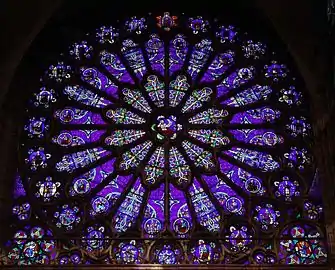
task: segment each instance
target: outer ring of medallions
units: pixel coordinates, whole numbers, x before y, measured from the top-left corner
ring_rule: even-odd
[[[247,228],[247,232],[248,236],[251,236],[251,243],[249,244],[248,251],[252,250],[253,249],[257,246],[257,242],[254,239],[257,230],[253,223],[248,221],[245,217],[246,216],[241,216],[233,215],[223,221],[225,222],[224,223],[221,229],[220,236],[222,239],[223,237],[222,243],[231,253],[235,253],[231,250],[232,245],[230,241],[231,233],[232,233],[229,228],[234,227],[239,230],[243,227],[243,226]]]

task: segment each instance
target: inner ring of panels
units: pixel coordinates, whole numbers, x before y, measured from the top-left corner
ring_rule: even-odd
[[[69,51],[60,56],[60,60],[50,66],[41,79],[41,87],[32,98],[28,109],[29,115],[25,127],[26,140],[22,145],[22,169],[19,173],[31,200],[29,204],[37,215],[59,235],[71,235],[92,239],[134,236],[144,239],[199,239],[189,243],[189,254],[183,254],[181,246],[173,240],[152,248],[153,262],[164,263],[187,261],[195,263],[230,262],[245,260],[255,263],[323,263],[327,260],[324,242],[318,239],[323,237],[322,230],[318,227],[322,214],[322,208],[311,187],[315,180],[311,142],[311,129],[305,109],[305,101],[298,80],[294,78],[288,66],[281,62],[265,43],[254,39],[236,27],[209,21],[202,17],[181,18],[165,13],[161,16],[144,18],[132,17],[119,27],[103,26],[69,47]],[[114,253],[120,263],[139,262],[142,242],[134,240],[111,245]],[[81,245],[85,251],[106,250],[106,241],[86,240]],[[124,248],[135,251],[127,260],[122,252]]]

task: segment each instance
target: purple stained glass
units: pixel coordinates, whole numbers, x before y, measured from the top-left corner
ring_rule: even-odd
[[[321,264],[325,264],[327,260],[327,255],[326,244],[322,239],[318,239],[322,236],[322,232],[317,228],[307,224],[299,223],[286,227],[281,233],[281,237],[289,239],[285,240],[281,240],[280,243],[279,258],[283,264],[290,264],[288,265],[297,264],[310,265]]]
[[[67,50],[40,75],[39,85],[27,104],[23,136],[19,143],[18,170],[13,188],[11,211],[15,238],[9,241],[0,264],[11,264],[15,267],[40,264],[90,265],[95,264],[164,264],[168,265],[197,264],[280,266],[284,264],[323,264],[328,260],[324,234],[324,210],[320,194],[321,177],[314,176],[315,166],[311,149],[312,131],[303,96],[300,79],[291,77],[292,67],[280,59],[281,53],[268,51],[270,47],[255,37],[233,26],[224,26],[198,16],[191,18],[183,14],[178,17],[166,12],[149,16],[125,18],[120,30],[114,25],[95,27],[94,31],[65,46]],[[48,226],[57,229],[57,240],[51,231]],[[268,59],[276,55],[276,61]]]
[[[284,138],[273,130],[255,129],[238,129],[234,130],[230,130],[230,132],[234,137],[237,140],[246,143],[256,145],[273,147],[279,144],[283,144],[284,142]]]
[[[170,184],[169,187],[169,199],[170,221],[170,229],[175,232],[176,236],[182,238],[186,238],[191,232],[193,225],[192,221],[192,217],[187,201],[186,194],[183,192],[177,189],[174,185]]]
[[[231,120],[230,123],[235,124],[256,124],[273,123],[280,118],[281,114],[280,110],[270,108],[272,107],[265,107],[249,110],[235,114]]]
[[[13,195],[15,199],[26,196],[26,192],[24,187],[23,184],[21,176],[17,173],[15,179],[14,187],[13,191]]]
[[[153,34],[147,42],[145,47],[147,52],[150,63],[153,70],[159,72],[162,76],[164,75],[165,67],[165,57],[164,42],[160,39],[158,35]]]
[[[99,141],[106,131],[104,130],[63,130],[52,138],[52,142],[60,146],[65,147],[70,147],[92,143]]]
[[[76,85],[72,86],[66,86],[63,91],[68,97],[70,100],[74,100],[82,104],[94,107],[101,108],[105,107],[112,104],[112,102],[106,99],[101,97],[93,92],[83,87]]]
[[[218,232],[220,229],[220,222],[221,217],[209,197],[204,191],[197,179],[193,179],[193,183],[189,189],[190,198],[194,209],[195,214],[200,225],[207,229],[208,231],[213,232]]]
[[[171,75],[175,72],[181,69],[184,63],[188,51],[188,47],[189,45],[186,39],[182,34],[178,34],[174,39],[170,41],[169,50],[169,75]]]
[[[217,32],[216,31],[216,36],[222,44],[223,43],[234,43],[236,42],[238,37],[238,33],[234,26],[230,26],[232,25],[228,26],[220,26]]]
[[[216,80],[220,78],[234,63],[235,61],[235,53],[232,51],[227,51],[227,52],[219,54],[216,56],[208,68],[208,69],[201,80],[201,82],[211,82],[212,80]]]
[[[243,189],[246,193],[251,194],[263,195],[266,191],[262,180],[256,176],[239,167],[228,162],[223,159],[219,159],[220,164],[220,168],[223,174],[231,180],[234,184]]]
[[[96,39],[97,39],[99,43],[104,44],[108,43],[112,45],[119,36],[119,33],[117,29],[111,26],[107,27],[108,26],[101,26],[100,28],[96,30]]]
[[[81,78],[83,81],[88,83],[97,89],[113,97],[117,98],[118,96],[118,87],[105,75],[101,73],[98,69],[94,68],[91,68],[83,67],[80,69],[81,73]]]
[[[98,148],[86,149],[88,150],[76,152],[72,154],[68,154],[63,156],[60,161],[56,163],[55,167],[57,171],[62,172],[72,172],[77,169],[85,167],[92,163],[93,163],[111,154],[111,152],[99,147]]]
[[[133,80],[126,69],[125,65],[121,62],[120,58],[117,54],[106,52],[108,51],[102,51],[100,54],[100,62],[103,67],[114,77],[122,82],[133,84]]]
[[[203,33],[203,32],[207,32],[209,26],[209,22],[201,17],[202,16],[197,16],[199,17],[191,18],[189,20],[189,26],[192,30],[194,34]]]
[[[126,176],[117,176],[110,181],[102,190],[98,192],[96,196],[92,198],[91,203],[90,215],[93,216],[107,214],[114,205],[126,188],[130,182],[132,175]],[[110,175],[112,171],[109,170],[108,172],[104,171],[101,171],[100,174],[103,172],[102,180],[106,179]],[[113,166],[113,164],[110,165]]]
[[[245,213],[244,202],[243,198],[238,195],[227,183],[216,175],[211,176],[203,175],[203,178],[210,189],[212,193],[223,208],[226,214],[234,214],[241,215]]]
[[[106,125],[106,123],[103,119],[101,115],[99,113],[95,113],[87,110],[84,110],[73,107],[65,107],[65,108],[55,111],[54,116],[60,123],[65,124],[72,124],[79,125],[83,124],[90,125],[94,124],[101,125]]]
[[[134,185],[127,195],[123,202],[118,209],[113,219],[113,225],[115,232],[122,233],[120,232],[125,232],[133,226],[139,214],[140,208],[143,202],[143,197],[145,190],[141,183],[140,184],[140,179],[137,179]]]
[[[153,237],[158,234],[162,231],[165,223],[165,197],[164,184],[161,184],[158,188],[150,192],[149,198],[146,207],[144,211],[144,218],[142,223],[142,227],[144,231],[148,237]]]
[[[98,186],[105,179],[114,172],[114,165],[115,159],[112,159],[95,168],[94,168],[79,176],[74,178],[69,188],[69,192],[70,196],[84,196],[88,194]]]
[[[127,39],[122,42],[121,54],[122,53],[128,63],[128,64],[135,74],[139,79],[143,78],[144,74],[145,74],[147,69],[145,64],[143,55],[142,51],[138,45],[137,43],[130,39]]]
[[[254,168],[257,168],[265,172],[278,170],[280,166],[278,162],[269,154],[262,152],[236,147],[231,148],[233,149],[223,152],[227,155],[232,157],[240,162],[244,163]]]
[[[70,48],[69,53],[74,59],[79,60],[87,58],[88,59],[92,57],[93,46],[89,45],[87,41],[82,41],[77,43],[72,44]]]
[[[255,85],[253,87],[236,94],[236,95],[221,103],[223,105],[225,105],[233,107],[238,107],[243,106],[254,103],[260,100],[268,100],[272,91],[271,87],[265,86]]]
[[[251,66],[252,67],[248,67],[239,69],[228,76],[217,86],[217,96],[219,97],[223,96],[227,94],[232,90],[237,88],[245,84],[254,78],[255,74],[255,68]]]
[[[210,54],[213,50],[212,45],[212,41],[211,41],[207,39],[204,39],[195,45],[190,58],[188,70],[187,70],[189,75],[194,79],[195,79],[197,75],[206,63],[209,58]]]

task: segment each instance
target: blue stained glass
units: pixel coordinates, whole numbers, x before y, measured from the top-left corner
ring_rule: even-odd
[[[114,110],[112,109],[111,109],[106,112],[106,117],[110,119],[113,122],[117,124],[142,124],[146,122],[145,119],[144,119],[136,114],[123,108],[118,108]]]
[[[56,170],[61,172],[63,171],[72,172],[76,169],[85,167],[90,164],[97,161],[102,158],[112,153],[100,147],[99,148],[95,148],[77,152],[72,154],[64,155],[61,160],[55,165]]]
[[[292,116],[289,118],[289,122],[286,126],[286,130],[288,130],[291,136],[295,137],[300,136],[305,137],[311,134],[311,125],[308,123],[306,118],[304,117],[298,117]]]
[[[223,102],[221,104],[233,107],[238,107],[254,103],[255,102],[261,100],[268,100],[272,91],[271,87],[265,86],[256,85],[251,88],[247,89],[240,93],[238,93],[234,96]]]
[[[235,28],[234,26],[220,26],[217,32],[216,31],[216,36],[220,41],[222,43],[234,43],[236,42],[238,37],[238,33]]]
[[[73,73],[71,66],[68,65],[63,62],[59,62],[55,65],[51,65],[46,73],[49,78],[59,83],[62,82],[67,81],[71,78],[71,74]]]
[[[55,91],[56,90],[45,88],[47,87],[42,87],[38,93],[33,93],[34,97],[31,101],[35,107],[45,108],[46,109],[50,107],[50,105],[51,105],[57,101],[57,95]]]
[[[140,208],[143,202],[143,197],[145,190],[140,182],[140,179],[137,179],[134,185],[129,192],[121,205],[117,211],[113,219],[113,227],[115,231],[119,233],[126,232],[129,228],[133,226],[140,212]]]
[[[28,220],[30,219],[32,207],[31,206],[28,202],[24,202],[13,206],[12,211],[13,214],[18,220],[23,221]]]
[[[27,124],[24,127],[25,131],[28,133],[28,137],[32,138],[36,137],[38,138],[42,138],[44,137],[47,130],[49,130],[49,125],[47,120],[43,117],[37,118],[33,117],[29,119]]]
[[[281,233],[280,237],[287,238],[280,241],[279,252],[279,258],[282,264],[293,265],[299,264],[304,265],[309,265],[322,264],[326,263],[327,259],[326,243],[318,238],[322,237],[322,233],[317,227],[313,226],[299,222],[298,224],[292,224],[291,226],[287,226]]]
[[[311,150],[312,133],[299,78],[291,78],[290,68],[278,58],[276,62],[268,58],[282,53],[268,51],[268,46],[234,26],[213,25],[201,17],[172,16],[168,11],[159,15],[127,18],[120,32],[113,26],[103,26],[86,35],[88,42],[79,40],[69,45],[67,51],[41,74],[40,85],[28,101],[19,158],[20,164],[13,187],[13,203],[11,210],[15,239],[8,242],[0,264],[17,266],[41,264],[100,264],[226,264],[279,266],[283,264],[323,264],[327,262],[326,244],[322,224],[324,216],[319,183]],[[57,228],[57,239],[53,240],[54,235],[46,225]]]
[[[80,67],[81,78],[83,81],[88,83],[97,89],[113,97],[117,98],[118,96],[118,89],[116,85],[108,78],[103,74],[95,68],[82,67],[81,69]]]
[[[223,134],[220,130],[216,129],[217,130],[205,129],[201,129],[199,130],[189,130],[189,135],[204,143],[211,145],[213,147],[218,147],[229,144],[230,142],[229,138]]]
[[[234,138],[245,143],[254,144],[252,145],[268,146],[273,147],[284,143],[284,138],[280,135],[277,134],[274,130],[254,129],[235,129],[237,130],[232,130],[228,131],[234,136]]]
[[[164,187],[166,185],[162,184],[156,189],[151,191],[149,197],[148,202],[144,211],[144,218],[142,222],[142,226],[146,235],[152,237],[162,232],[164,227],[165,217],[164,215],[165,211],[165,192]]]
[[[158,77],[154,75],[150,75],[147,79],[147,83],[144,86],[149,95],[150,99],[154,102],[157,107],[163,107],[164,105],[165,91],[164,87],[164,83],[159,81]]]
[[[280,118],[281,114],[280,110],[270,108],[272,107],[263,107],[256,109],[247,110],[247,111],[235,114],[231,120],[230,123],[235,124],[258,124],[269,123],[273,123]]]
[[[164,75],[165,65],[165,59],[164,42],[160,39],[158,35],[154,34],[152,35],[151,35],[149,40],[146,43],[146,52],[147,52],[150,63],[153,70],[158,72],[162,75]]]
[[[278,101],[285,104],[290,107],[296,106],[300,106],[302,104],[303,100],[302,93],[297,91],[295,87],[296,86],[289,86],[288,88],[284,88],[280,90],[280,95]]]
[[[245,45],[242,46],[242,49],[246,58],[252,58],[256,60],[257,59],[261,58],[265,53],[266,49],[266,45],[265,45],[260,42],[255,42],[251,40],[248,40]]]
[[[211,41],[207,39],[203,39],[198,43],[195,46],[192,52],[188,69],[188,74],[194,79],[195,79],[197,75],[203,67],[209,58],[210,54],[213,50],[212,45],[212,41]]]
[[[220,110],[211,108],[209,109],[204,111],[196,114],[196,115],[190,118],[189,121],[192,124],[221,124],[223,121],[228,115],[228,111],[226,110]]]
[[[102,51],[100,54],[100,62],[101,64],[109,73],[122,82],[133,84],[134,82],[123,63],[121,61],[119,56],[113,53],[110,53],[106,51]]]
[[[311,156],[309,152],[306,148],[299,148],[294,146],[290,148],[290,151],[284,154],[284,160],[288,167],[295,168],[300,169],[298,170],[303,170],[309,165],[310,165],[312,160]]]
[[[283,79],[287,76],[288,72],[286,65],[282,64],[278,64],[277,61],[272,61],[270,65],[266,65],[264,66],[265,72],[265,74],[264,72],[265,77],[270,79],[274,82],[277,82]]]
[[[83,124],[93,124],[106,125],[106,123],[103,119],[99,113],[94,113],[90,111],[80,109],[73,107],[65,107],[65,108],[55,111],[54,116],[57,120],[58,120],[63,124],[74,124],[78,125]]]
[[[280,213],[277,209],[276,211],[275,207],[271,204],[264,204],[260,205],[257,205],[254,212],[254,220],[260,224],[263,231],[271,231],[271,230],[279,225],[279,221]]]
[[[202,177],[205,181],[212,193],[218,201],[223,208],[226,214],[234,214],[243,215],[245,212],[244,202],[243,198],[238,195],[226,182],[221,179],[216,175],[211,176],[203,175]]]
[[[192,229],[193,225],[192,218],[187,202],[185,194],[174,186],[175,185],[169,184],[169,198],[170,220],[170,229],[175,232],[178,237],[183,238],[187,237],[190,233]]]
[[[207,32],[207,31],[209,27],[209,23],[206,19],[205,21],[201,16],[199,16],[195,18],[190,18],[189,21],[189,26],[192,30],[194,34],[198,34],[200,32]]]
[[[112,131],[110,136],[106,137],[105,142],[106,145],[118,146],[122,146],[128,144],[137,140],[145,135],[145,131],[141,130],[114,130],[116,131]]]
[[[264,187],[261,179],[242,169],[237,166],[231,164],[223,159],[219,158],[220,168],[222,172],[223,173],[236,185],[243,189],[247,194],[252,194],[263,195],[266,191]]]
[[[36,190],[34,186],[33,191],[35,189],[35,197],[41,201],[46,203],[55,201],[55,200],[59,198],[61,190],[62,190],[62,184],[59,182],[55,181],[52,177],[48,176],[49,177],[45,177],[42,181],[38,181],[35,186],[36,186]]]
[[[147,165],[145,166],[144,171],[144,182],[149,185],[152,185],[156,183],[158,179],[163,177],[164,171],[165,161],[164,152],[164,148],[162,147],[158,147],[152,155],[149,160]]]
[[[75,86],[66,86],[63,91],[68,97],[71,101],[71,99],[75,100],[80,103],[90,106],[100,108],[106,107],[108,105],[113,104],[108,100],[99,96],[91,91],[82,87],[78,85],[73,85]]]
[[[96,37],[99,43],[104,44],[108,43],[112,45],[119,36],[119,32],[114,27],[110,26],[101,26],[100,28],[96,30]]]
[[[141,91],[133,89],[124,88],[122,91],[122,93],[124,97],[125,102],[126,102],[131,105],[135,108],[142,111],[147,113],[151,113],[152,110],[148,103],[144,98],[141,92]]]
[[[178,75],[180,76],[177,76],[176,80],[171,81],[169,87],[169,104],[170,106],[175,107],[180,103],[182,99],[185,95],[185,93],[189,88],[190,86],[187,81],[187,77],[183,75]]]
[[[189,158],[194,162],[195,166],[200,167],[202,167],[208,170],[213,169],[214,167],[213,157],[211,153],[196,145],[191,143],[188,141],[184,141],[183,140],[182,145],[188,155]]]
[[[70,48],[69,54],[77,60],[82,60],[80,59],[86,58],[88,59],[92,57],[92,55],[93,47],[90,45],[88,45],[87,41],[82,41],[78,43],[74,43]]]
[[[253,67],[249,67],[245,68],[242,68],[238,70],[231,74],[222,81],[217,87],[217,96],[220,97],[227,94],[233,89],[235,89],[245,84],[253,79],[255,75],[255,68]]]
[[[220,229],[220,222],[221,218],[207,194],[205,193],[200,184],[196,179],[193,179],[193,182],[189,189],[190,198],[193,206],[195,214],[199,223],[209,231],[212,232],[218,232]]]
[[[91,169],[85,173],[73,179],[69,188],[69,192],[70,196],[83,196],[87,195],[99,185],[105,179],[114,171],[114,167],[115,159],[112,159],[95,168]]]
[[[280,166],[278,162],[274,160],[272,156],[268,154],[254,150],[245,149],[236,147],[231,148],[233,149],[223,152],[226,154],[241,162],[242,162],[254,168],[257,168],[265,172],[278,170]]]
[[[188,50],[189,43],[186,41],[186,37],[180,34],[179,34],[170,42],[169,49],[169,75],[171,75],[175,72],[181,69],[184,63]]]
[[[24,188],[21,176],[20,177],[19,173],[16,173],[15,181],[14,185],[13,194],[14,199],[18,199],[17,198],[26,196],[26,192]]]
[[[125,27],[128,32],[135,32],[136,34],[140,34],[147,28],[146,19],[144,18],[139,18],[139,19],[135,16],[129,20],[125,22]]]
[[[146,72],[146,68],[142,51],[139,47],[134,41],[130,39],[127,39],[122,42],[122,46],[121,51],[124,56],[128,62],[129,65],[133,70],[137,77],[141,79]]]
[[[134,147],[129,151],[125,152],[122,156],[119,167],[123,170],[127,170],[131,168],[136,168],[144,158],[145,158],[153,144],[152,143],[151,141],[147,141]]]
[[[219,54],[216,56],[208,68],[208,69],[201,80],[201,82],[211,82],[211,81],[219,79],[227,70],[230,67],[235,63],[235,53],[232,51],[227,51],[227,52]]]
[[[188,184],[190,181],[191,175],[191,171],[189,166],[186,162],[182,155],[180,153],[177,148],[173,147],[172,147],[169,152],[169,166],[170,170],[169,172],[171,177],[175,178],[178,185],[182,186]]]
[[[276,197],[281,198],[288,202],[291,201],[293,197],[297,197],[300,195],[300,191],[299,182],[297,181],[292,181],[290,177],[286,176],[284,176],[278,181],[276,181],[273,183]]]
[[[204,88],[199,90],[194,90],[191,95],[187,100],[182,110],[183,113],[189,112],[201,108],[205,102],[209,101],[213,92],[213,91],[211,88],[207,87]]]
[[[48,161],[51,157],[51,155],[45,151],[46,150],[42,147],[34,147],[30,149],[29,149],[27,155],[28,153],[26,160],[25,158],[25,163],[29,166],[31,171],[35,171],[39,170],[48,166]]]
[[[100,192],[98,192],[96,196],[92,198],[90,205],[90,215],[92,216],[101,215],[105,215],[110,212],[111,207],[113,207],[115,203],[119,198],[120,196],[124,191],[133,176],[131,175],[126,176],[122,176],[118,175],[105,186],[104,187]],[[104,179],[109,175],[106,175]]]
[[[105,133],[105,130],[63,130],[52,138],[52,142],[60,146],[65,147],[72,147],[80,145],[82,145],[99,141],[104,133]]]

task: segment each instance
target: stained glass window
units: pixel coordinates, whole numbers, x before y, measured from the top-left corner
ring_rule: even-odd
[[[29,99],[20,152],[20,162],[15,181],[13,215],[16,220],[12,237],[7,244],[6,264],[24,265],[39,264],[253,264],[326,264],[327,256],[323,224],[323,209],[318,186],[319,180],[311,149],[312,138],[303,86],[289,65],[281,60],[265,42],[254,38],[235,26],[212,23],[200,16],[189,18],[179,17],[166,12],[160,15],[144,17],[131,17],[119,26],[103,25],[70,46],[68,50],[41,75],[40,86]]]

